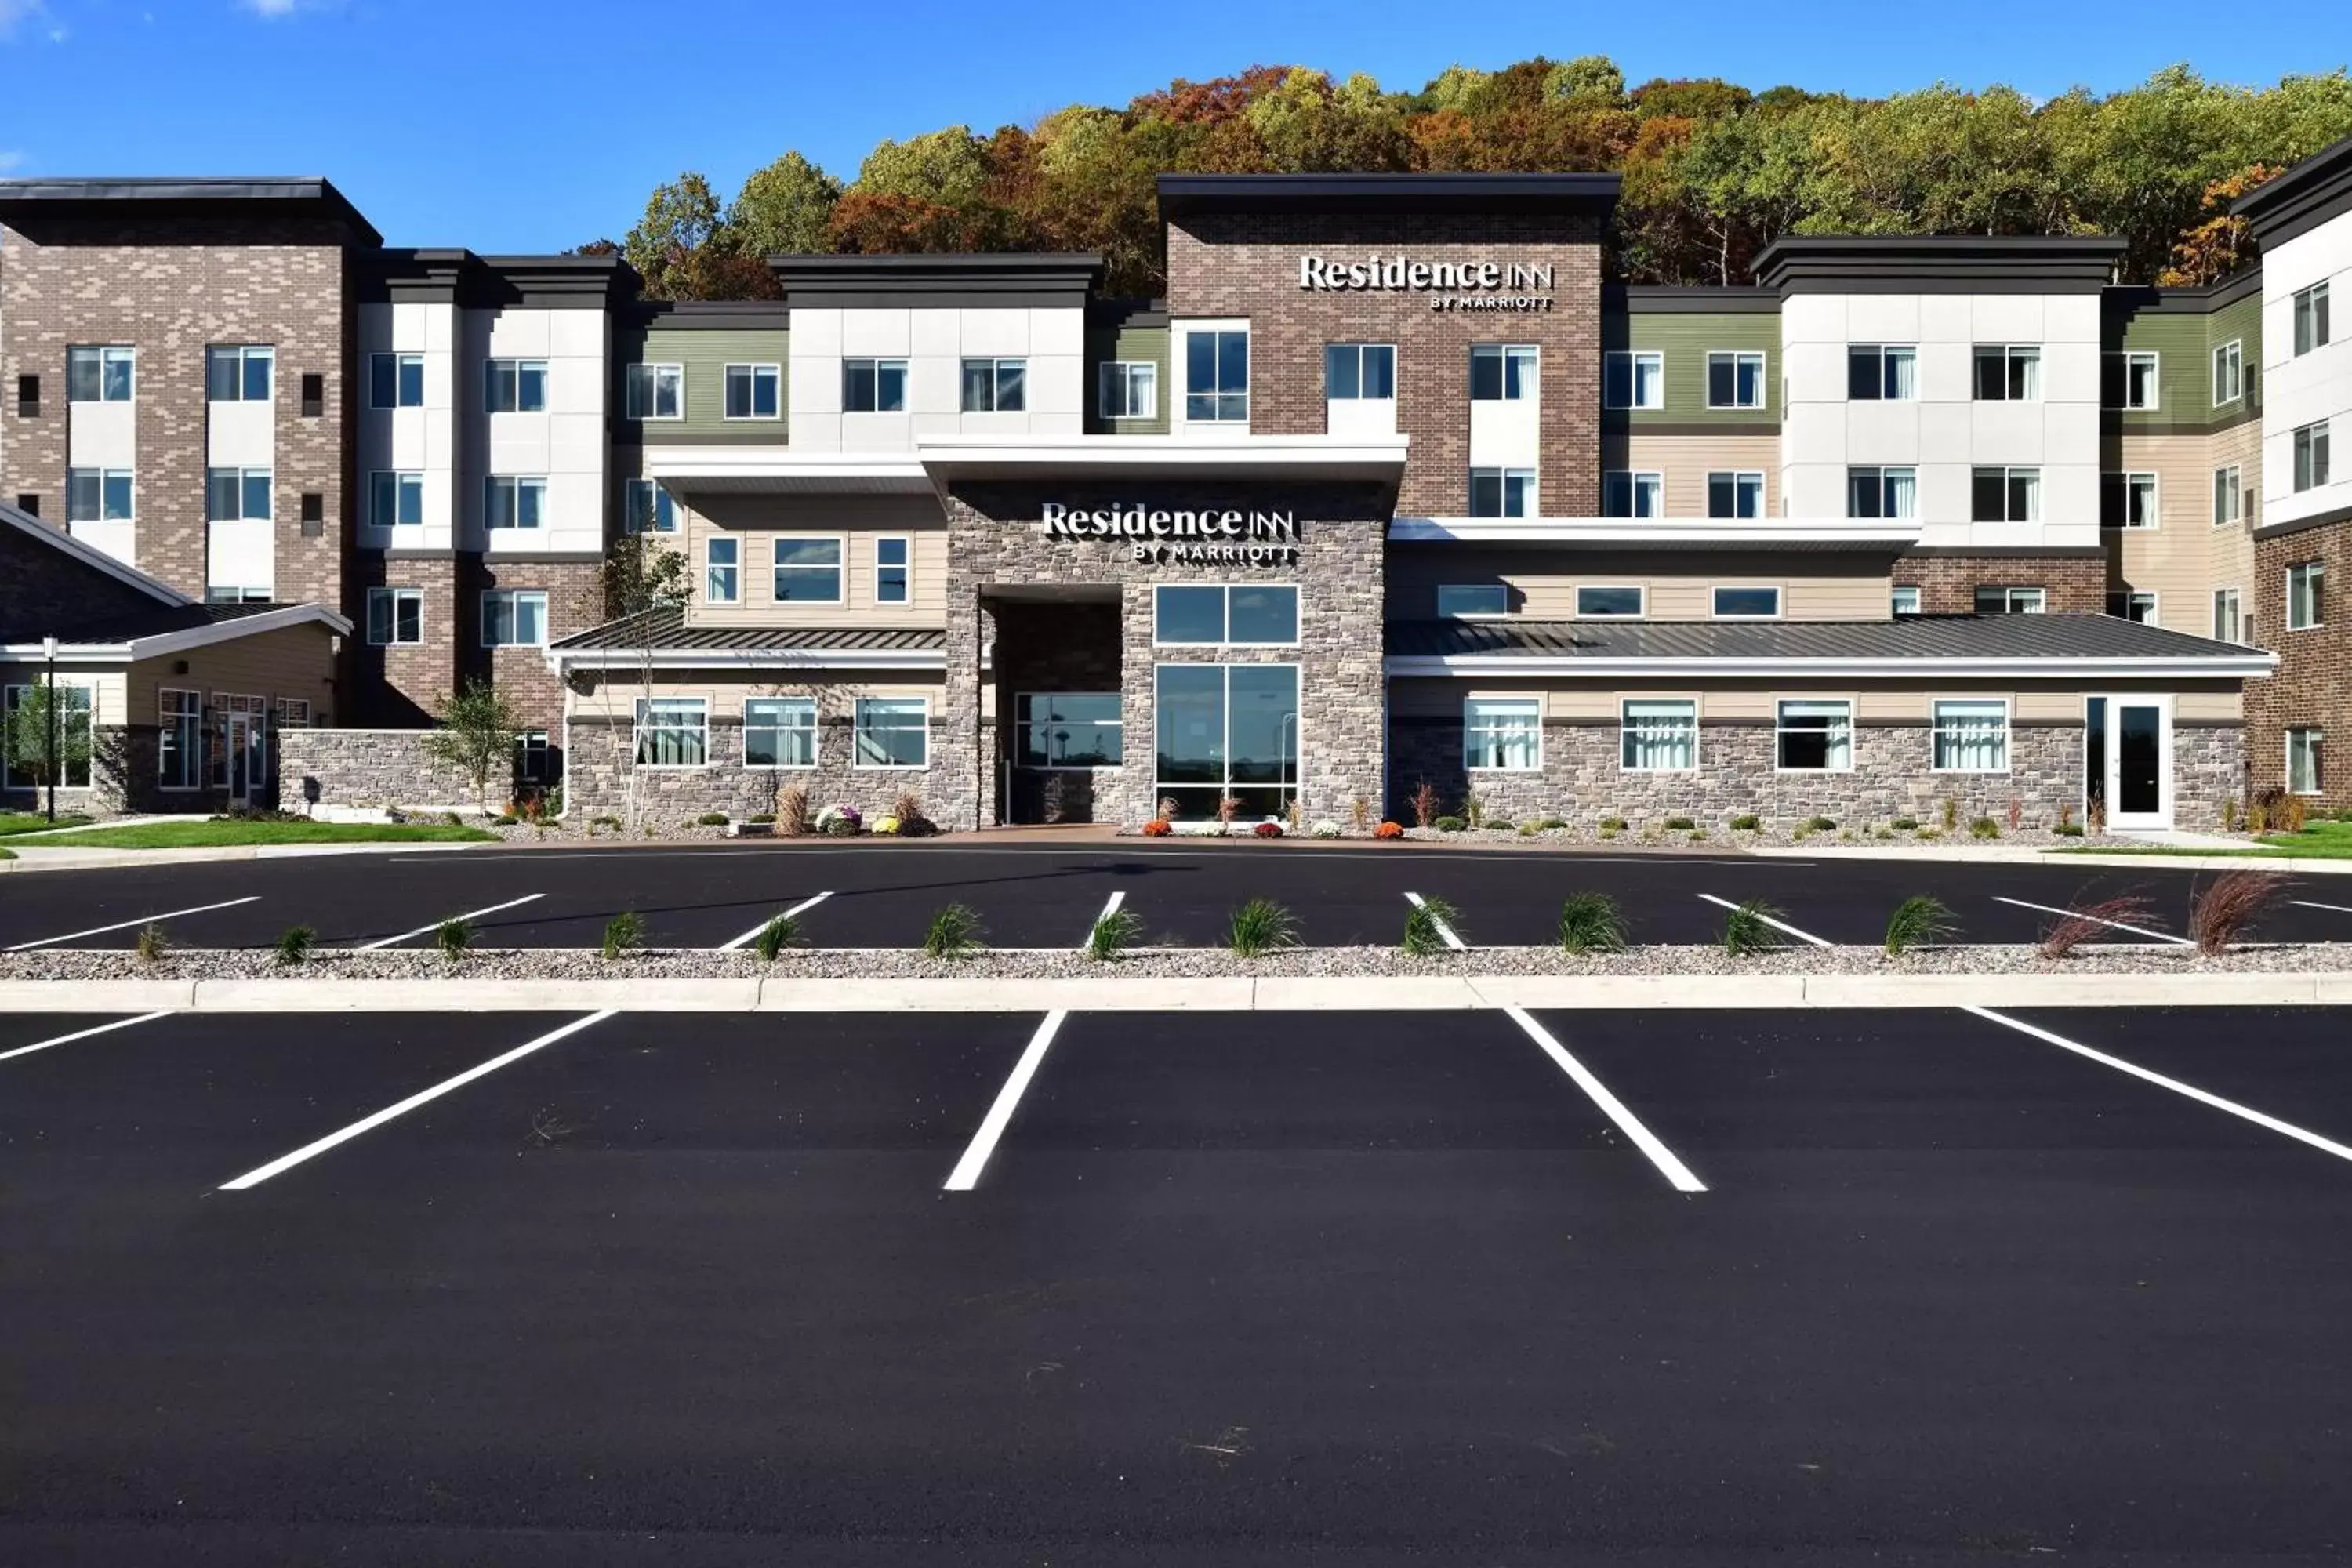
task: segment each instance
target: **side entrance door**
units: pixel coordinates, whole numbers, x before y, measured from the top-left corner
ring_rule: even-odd
[[[2174,825],[2174,794],[2172,784],[2174,752],[2170,697],[2133,695],[2087,698],[2085,706],[2086,795],[2105,802],[2108,827],[2127,830],[2168,829]]]

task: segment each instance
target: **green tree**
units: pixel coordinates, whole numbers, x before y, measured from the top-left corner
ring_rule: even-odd
[[[844,189],[841,183],[793,150],[749,175],[726,215],[726,227],[735,247],[755,257],[820,253],[828,249],[827,225]]]
[[[683,289],[691,282],[694,259],[709,245],[720,227],[721,207],[705,175],[688,170],[673,182],[657,186],[649,197],[643,217],[627,233],[621,245],[622,255],[644,279],[646,296],[659,299],[695,297]]]
[[[1545,89],[1547,97],[1615,106],[1622,103],[1625,94],[1625,79],[1622,69],[1606,55],[1588,55],[1551,66],[1545,77]]]
[[[954,125],[900,142],[882,141],[866,156],[851,191],[870,197],[901,197],[954,208],[979,202],[991,175],[982,143],[965,125]]]
[[[94,746],[89,688],[74,685],[57,686],[42,677],[24,689],[5,714],[5,739],[8,771],[41,787],[83,788],[91,785]]]
[[[516,747],[523,729],[519,714],[501,689],[479,677],[471,679],[448,699],[440,716],[440,727],[425,732],[420,745],[427,757],[458,772],[468,781],[484,813],[490,812],[489,785],[493,776],[512,777]]]

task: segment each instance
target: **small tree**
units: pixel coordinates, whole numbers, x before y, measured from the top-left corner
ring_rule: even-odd
[[[44,679],[25,689],[17,703],[7,711],[5,730],[6,763],[10,773],[29,777],[37,787],[84,787],[90,784],[93,752],[89,691],[81,687],[59,687]]]
[[[684,548],[665,545],[656,534],[632,531],[612,541],[600,572],[604,615],[609,624],[646,618],[630,629],[641,633],[639,699],[651,698],[654,678],[651,621],[661,612],[683,611],[692,598],[692,580]],[[636,725],[633,708],[627,805],[629,827],[635,828],[637,816]],[[605,683],[609,715],[609,675]]]
[[[516,746],[523,726],[508,698],[488,680],[475,677],[449,699],[441,716],[441,728],[426,732],[421,745],[428,757],[457,771],[468,780],[485,814],[489,811],[489,784],[493,775],[503,771],[510,776]]]

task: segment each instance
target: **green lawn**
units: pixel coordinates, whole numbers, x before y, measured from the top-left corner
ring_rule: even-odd
[[[2115,847],[2088,846],[2062,847],[2057,853],[2119,855],[2197,858],[2241,855],[2259,858],[2268,856],[2315,859],[2352,858],[2352,821],[2312,821],[2300,834],[2266,834],[2259,842],[2236,849],[2174,848],[2154,846]]]
[[[90,819],[81,814],[61,813],[55,824],[49,823],[44,815],[34,813],[0,812],[0,837],[45,830],[53,826],[61,828],[80,826]]]
[[[496,835],[478,828],[444,824],[341,824],[338,823],[206,821],[156,823],[89,829],[50,840],[51,847],[142,849],[256,845],[362,843],[474,842],[495,840]]]

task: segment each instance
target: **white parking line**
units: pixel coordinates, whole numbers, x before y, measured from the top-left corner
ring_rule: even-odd
[[[391,946],[436,931],[448,921],[443,921],[394,936],[359,945],[354,951],[372,951]],[[541,893],[534,893],[499,904],[450,917],[447,919],[469,921],[526,904],[544,897]]]
[[[2352,913],[2352,906],[2344,906],[2302,900],[2287,900],[2296,906],[2345,913]]]
[[[1836,944],[1794,927],[1770,916],[1759,912],[1757,918],[1764,923],[1782,932],[1820,947],[1831,947]],[[1737,910],[1741,905],[1712,894],[1701,894],[1697,897],[1728,910]]]
[[[740,950],[757,938],[769,922],[763,922],[723,944],[715,951],[724,952]],[[788,919],[795,918],[832,896],[831,890],[821,892],[782,912],[781,917],[770,917]]]
[[[0,1061],[34,1053],[122,1028],[171,1016],[168,1012],[158,1011],[141,1016],[124,1018],[48,1039],[0,1052]]]
[[[153,922],[247,904],[260,900],[258,894],[207,905],[145,916],[108,925],[9,946],[0,952],[22,952],[54,945],[89,936],[106,933]]]
[[[1696,1175],[1548,1031],[1527,1012],[1514,1005],[1502,1009],[1570,1078],[1643,1153],[1678,1191],[1692,1194],[1708,1190]]]
[[[222,1191],[246,1191],[267,1180],[543,1047],[616,1015],[616,1009],[606,1009],[581,1017],[543,1035],[222,1184]]]
[[[1067,1015],[1064,1009],[1047,1014],[1010,1074],[971,1142],[944,1184],[945,1192],[971,1192],[1019,1103],[1023,1094],[1041,1065],[1049,1046]]]
[[[1454,951],[1467,952],[1466,944],[1444,919],[1433,916],[1432,921],[1444,942]],[[1423,909],[1427,907],[1423,897],[1416,892],[1406,891],[1402,897],[1416,908]]]
[[[2053,915],[2082,919],[2102,925],[2178,945],[2195,946],[2194,942],[2187,939],[2160,931],[2107,920],[2074,910],[2048,906],[2007,897],[1996,895],[1994,900]]]
[[[1125,891],[1121,889],[1110,893],[1103,909],[1090,926],[1087,938],[1079,944],[1082,951],[1089,944],[1095,929],[1121,908],[1124,902]]]
[[[2352,1148],[2177,1079],[2158,1073],[1983,1006],[1967,1005],[1962,1010],[2037,1038],[2149,1083],[2155,1084],[2345,1160],[2352,1162]]]

